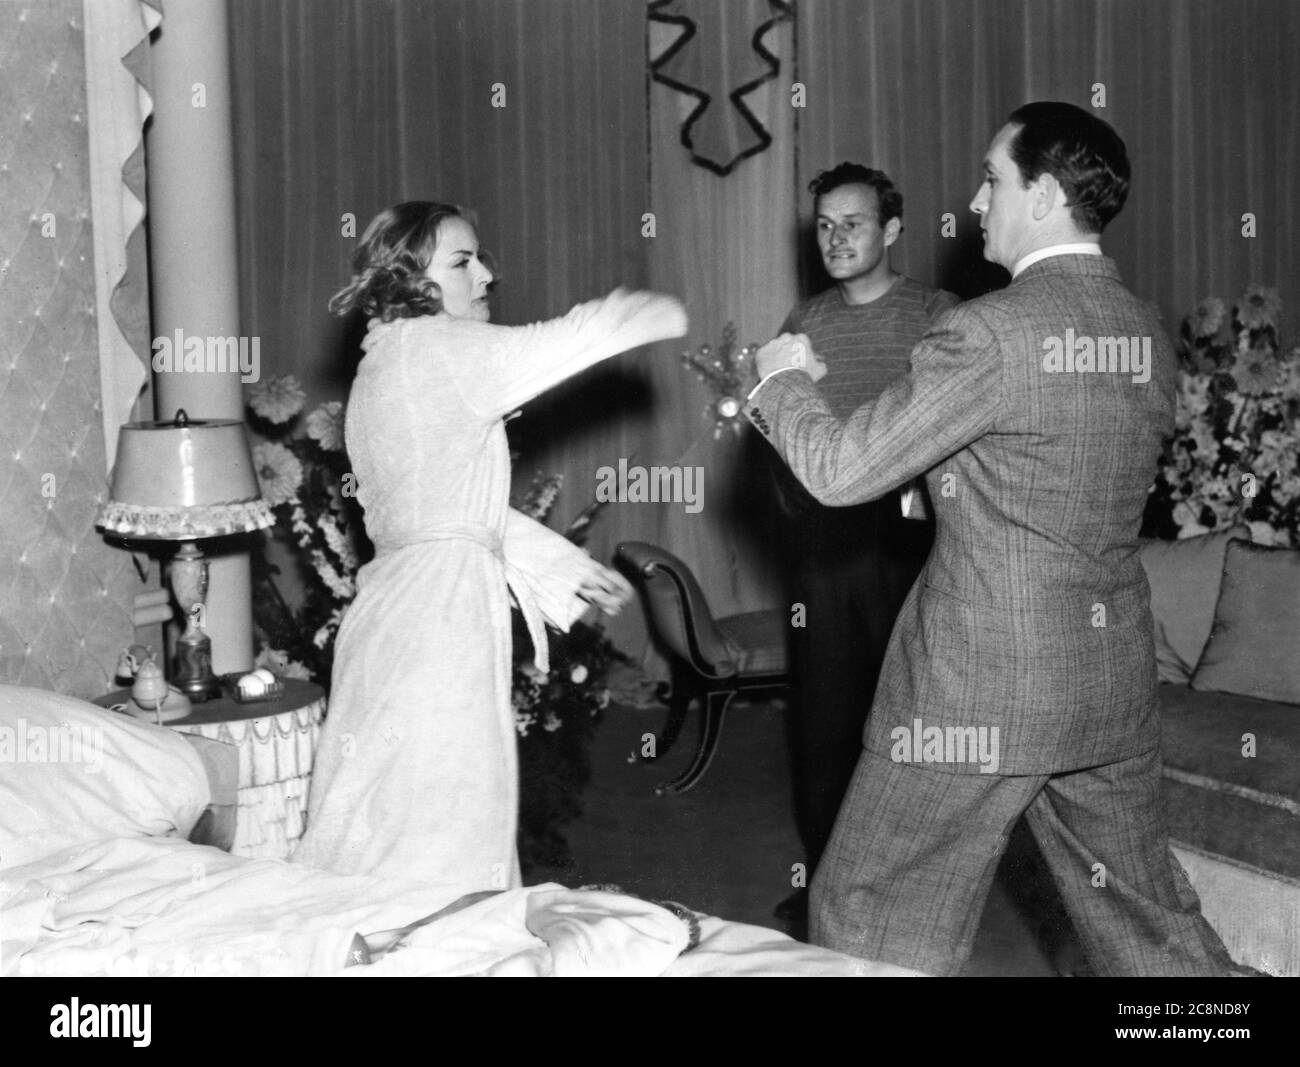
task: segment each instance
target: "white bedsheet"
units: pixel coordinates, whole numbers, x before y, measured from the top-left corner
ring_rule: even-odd
[[[119,838],[66,849],[39,861],[5,871],[0,882],[0,975],[232,975],[296,976],[495,975],[563,976],[734,975],[903,975],[911,972],[803,945],[772,931],[711,918],[703,920],[701,946],[682,956],[687,926],[663,908],[622,895],[545,885],[494,893],[454,910],[410,932],[404,944],[369,963],[347,966],[357,933],[382,944],[383,935],[450,906],[459,893],[455,887],[338,875],[297,864],[237,858],[218,850],[175,839]]]

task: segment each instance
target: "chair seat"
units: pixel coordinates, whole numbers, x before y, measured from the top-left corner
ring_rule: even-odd
[[[616,556],[638,579],[651,628],[673,656],[674,667],[671,704],[660,751],[648,758],[657,758],[672,748],[688,709],[698,702],[703,716],[699,747],[689,768],[674,779],[656,786],[657,795],[683,793],[694,787],[706,773],[715,754],[727,708],[735,696],[743,690],[787,685],[787,646],[789,615],[773,608],[715,619],[699,584],[689,567],[674,555],[646,542],[621,542],[616,549]]]
[[[786,674],[788,667],[788,643],[789,616],[782,611],[769,609],[728,616],[717,620],[717,625],[729,644],[734,647],[738,675]]]

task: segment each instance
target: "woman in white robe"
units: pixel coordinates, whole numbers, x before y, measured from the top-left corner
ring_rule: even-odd
[[[687,317],[674,298],[619,290],[548,322],[519,327],[491,326],[486,297],[492,273],[481,261],[472,221],[454,207],[418,201],[385,211],[368,228],[354,259],[355,279],[330,305],[339,314],[358,307],[372,318],[347,409],[346,445],[375,558],[358,572],[357,593],[338,632],[328,716],[316,756],[306,831],[293,860],[344,873],[381,874],[447,884],[449,896],[519,885],[516,846],[518,775],[513,708],[510,598],[513,593],[529,625],[539,668],[547,667],[543,620],[565,631],[592,603],[612,614],[633,595],[626,582],[570,542],[509,507],[510,465],[503,419],[527,401],[602,359],[651,342],[684,335]]]

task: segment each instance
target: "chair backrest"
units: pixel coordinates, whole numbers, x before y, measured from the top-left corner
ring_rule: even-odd
[[[681,560],[657,546],[641,542],[623,542],[616,547],[615,555],[632,569],[640,581],[652,627],[667,646],[700,673],[711,678],[728,678],[737,672],[736,651],[719,629],[695,576]]]

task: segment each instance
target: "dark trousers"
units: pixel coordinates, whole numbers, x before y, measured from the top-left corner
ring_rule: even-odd
[[[904,519],[897,492],[878,501],[849,508],[829,508],[810,503],[788,523],[787,547],[792,601],[804,606],[804,627],[792,626],[790,651],[795,701],[792,736],[797,818],[810,872],[814,870],[830,837],[838,811],[862,751],[862,735],[895,619],[929,552],[933,538],[933,523]]]

